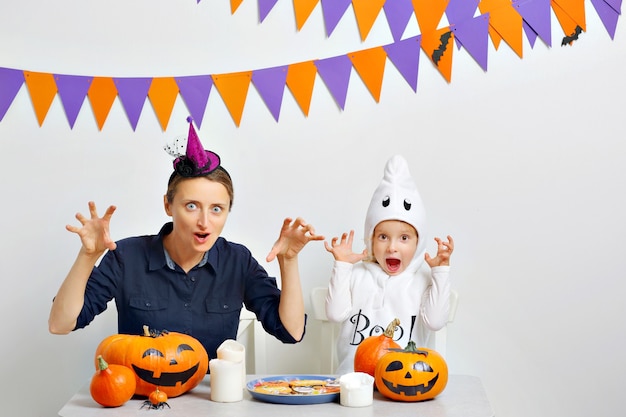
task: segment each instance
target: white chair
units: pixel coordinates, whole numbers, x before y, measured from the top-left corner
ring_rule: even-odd
[[[326,315],[325,308],[326,298],[328,291],[327,287],[316,287],[312,289],[311,298],[314,319],[319,321],[321,327],[319,343],[320,347],[319,353],[320,361],[320,372],[326,374],[333,374],[338,364],[336,349],[337,332],[339,327],[337,323],[330,322]],[[431,340],[431,347],[439,353],[445,358],[446,354],[447,332],[447,324],[444,328],[434,333],[434,340]],[[456,291],[451,290],[450,297],[450,306],[448,324],[454,320],[457,309],[459,296]]]
[[[240,312],[239,328],[237,334],[237,340],[246,347],[246,372],[249,374],[263,374],[267,373],[267,360],[266,333],[261,324],[257,319],[255,314],[244,308]]]

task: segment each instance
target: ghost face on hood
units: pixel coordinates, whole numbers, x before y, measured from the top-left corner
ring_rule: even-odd
[[[410,174],[406,160],[401,155],[396,155],[389,159],[385,166],[383,179],[374,192],[366,215],[365,228],[366,246],[369,254],[373,255],[379,264],[388,275],[396,275],[408,268],[415,271],[423,261],[426,246],[425,231],[425,213],[422,199]],[[397,239],[395,246],[403,248],[402,256],[397,252],[395,247],[390,247],[393,242],[392,235]],[[386,230],[381,237],[379,231],[383,226]],[[394,225],[396,229],[388,229]],[[398,222],[388,222],[394,219]],[[412,228],[415,235],[410,232]]]

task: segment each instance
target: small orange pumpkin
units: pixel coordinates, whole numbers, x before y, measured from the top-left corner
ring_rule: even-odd
[[[393,339],[395,328],[399,326],[400,320],[395,318],[387,327],[384,333],[376,336],[370,336],[365,339],[359,344],[355,353],[354,362],[354,372],[362,372],[374,376],[376,365],[382,356],[389,352],[389,349],[401,349],[400,345],[396,343]]]
[[[417,348],[414,341],[410,341],[405,349],[391,351],[383,356],[379,361],[375,370],[375,383],[376,387],[382,395],[393,400],[412,402],[432,399],[443,391],[447,384],[448,378],[448,369],[444,358],[436,351],[426,348]]]
[[[196,387],[207,374],[209,358],[204,346],[192,336],[175,332],[159,332],[150,330],[144,325],[144,335],[137,335],[115,334],[104,339],[96,349],[96,358],[99,354],[110,363],[114,364],[125,365],[134,371],[136,379],[136,387],[135,394],[148,397],[157,387],[169,397],[176,397]]]
[[[99,404],[105,407],[118,407],[130,400],[134,394],[136,386],[135,375],[131,369],[123,365],[109,364],[99,355],[97,358],[98,365],[98,369],[91,379],[90,388],[90,393],[93,399]]]

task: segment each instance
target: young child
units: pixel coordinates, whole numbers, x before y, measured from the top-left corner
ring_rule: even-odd
[[[338,375],[353,371],[354,357],[358,345],[367,337],[381,334],[394,318],[400,319],[400,325],[395,330],[394,339],[403,348],[411,339],[419,346],[427,346],[430,333],[446,326],[449,312],[450,285],[449,278],[449,261],[454,245],[451,237],[447,235],[447,241],[437,238],[437,256],[431,257],[426,251],[425,213],[422,201],[416,186],[409,172],[407,162],[402,156],[396,155],[389,159],[385,167],[383,179],[373,195],[366,215],[365,226],[365,237],[366,249],[359,254],[352,251],[354,232],[345,233],[325,243],[326,250],[334,256],[335,261],[329,284],[329,291],[326,301],[326,312],[330,321],[341,323],[337,347],[339,367],[336,371]]]

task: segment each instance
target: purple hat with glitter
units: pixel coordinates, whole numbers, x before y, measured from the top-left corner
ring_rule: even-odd
[[[186,146],[181,140],[177,139],[173,145],[168,145],[164,148],[168,153],[176,158],[172,164],[176,173],[184,177],[196,177],[206,175],[213,171],[220,166],[220,157],[215,153],[204,149],[198,137],[193,125],[193,119],[188,116],[189,128],[188,136],[186,140]],[[181,152],[184,147],[184,154]]]

